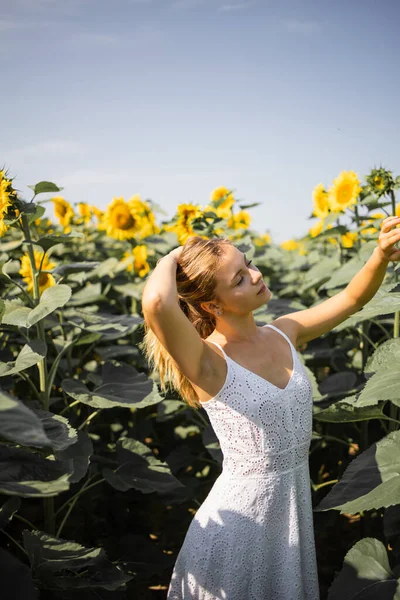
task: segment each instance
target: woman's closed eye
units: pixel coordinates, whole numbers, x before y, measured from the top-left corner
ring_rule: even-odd
[[[242,276],[240,280],[236,285],[240,285],[242,282],[244,278]],[[252,262],[252,260],[250,260],[249,262],[248,260],[247,267],[249,267]]]

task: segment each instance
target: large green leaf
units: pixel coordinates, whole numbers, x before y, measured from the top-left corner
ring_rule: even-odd
[[[320,261],[309,269],[306,273],[303,279],[301,287],[301,291],[305,291],[313,287],[317,287],[319,286],[330,278],[330,275],[340,264],[338,257],[335,256],[331,257],[322,257]]]
[[[393,338],[395,339],[390,339],[381,344],[368,359],[364,371],[366,373],[371,373],[383,370],[387,370],[396,369],[400,361],[400,338]]]
[[[101,385],[90,391],[83,382],[73,379],[66,379],[62,381],[62,388],[67,394],[76,400],[97,408],[111,408],[115,406],[130,407],[134,407],[139,408],[160,402],[162,398],[158,393],[157,388],[157,384],[147,377],[144,373],[140,373],[131,366],[127,365],[120,366],[116,366],[111,363],[105,363],[102,368]]]
[[[359,396],[358,401],[360,405],[371,405],[381,400],[388,400],[400,407],[400,388],[398,368],[397,365],[392,365],[392,370],[381,369],[369,378]]]
[[[127,575],[109,561],[103,548],[85,547],[75,542],[53,537],[40,531],[32,531],[24,530],[23,535],[24,546],[28,554],[34,578],[40,582],[40,587],[47,589],[59,590],[91,588],[101,588],[111,591],[116,590],[130,580],[131,576]]]
[[[40,238],[34,244],[41,246],[45,252],[46,251],[57,244],[71,242],[77,238],[84,238],[84,234],[81,232],[74,231],[67,234],[61,234],[47,235]]]
[[[107,313],[94,313],[80,309],[69,309],[64,313],[70,323],[83,330],[101,334],[103,340],[108,340],[119,339],[131,333],[136,330],[137,326],[143,322],[143,318],[135,315],[114,315]]]
[[[361,407],[351,404],[345,400],[337,402],[325,409],[319,411],[315,409],[314,414],[314,419],[322,422],[341,423],[362,421],[385,418],[383,411],[383,403],[379,406],[369,406]]]
[[[47,446],[51,446],[51,442],[44,429],[42,422],[39,417],[22,402],[0,390],[0,437],[21,444],[38,448]]]
[[[17,448],[0,447],[0,492],[9,495],[15,495],[23,497],[48,497],[57,495],[69,488],[70,464],[66,461],[58,461],[44,458],[38,454]]]
[[[364,538],[357,542],[349,551],[345,557],[342,569],[333,582],[328,592],[328,600],[371,600],[375,599],[384,600],[400,600],[400,591],[399,580],[392,574],[386,549],[382,542],[374,538]]]
[[[361,311],[359,311],[351,316],[346,320],[336,327],[335,327],[333,331],[340,331],[348,327],[352,327],[363,321],[382,315],[390,314],[396,311],[400,310],[400,293],[394,292],[391,293],[381,288],[376,294],[372,300],[363,307]]]
[[[52,273],[60,276],[61,277],[65,277],[72,273],[78,273],[87,272],[91,271],[97,267],[100,263],[95,261],[90,262],[76,262],[63,264],[53,269]]]
[[[40,419],[47,437],[49,438],[51,447],[55,450],[61,451],[66,449],[76,443],[78,438],[78,432],[70,424],[67,418],[51,412],[36,408],[32,410]]]
[[[81,480],[85,475],[88,469],[90,457],[93,453],[93,445],[89,435],[85,432],[79,429],[78,434],[78,438],[76,442],[63,450],[55,452],[55,458],[62,460],[67,460],[71,461],[72,474],[70,477],[70,482],[75,483]]]
[[[10,325],[18,327],[27,327],[27,319],[32,311],[32,309],[23,305],[22,305],[20,301],[14,301],[4,300],[5,308],[2,318],[2,323],[6,325]]]
[[[156,458],[152,452],[148,447],[137,440],[125,437],[119,440],[117,444],[117,460],[119,464],[118,468],[114,471],[108,468],[103,469],[103,475],[107,482],[115,488],[121,491],[126,491],[133,488],[139,490],[143,493],[147,493],[156,492],[160,494],[168,494],[180,488],[182,489],[185,487],[173,476],[167,463],[162,462]]]
[[[29,368],[37,364],[46,356],[47,350],[45,342],[39,339],[32,340],[23,346],[16,360],[11,362],[3,363],[0,362],[0,377],[13,375]]]
[[[320,290],[337,288],[348,284],[353,277],[358,273],[370,256],[372,251],[372,246],[376,246],[376,242],[364,244],[359,252],[351,259],[347,261],[334,272],[328,281],[321,286]],[[329,235],[329,231],[325,232]]]
[[[95,304],[101,301],[106,299],[102,292],[102,286],[100,282],[92,284],[90,283],[83,288],[75,292],[74,293],[69,303],[69,306],[73,306],[88,305]]]
[[[46,317],[57,309],[65,305],[71,297],[72,289],[67,285],[63,284],[59,284],[46,289],[42,293],[39,304],[33,309],[27,317],[27,327],[30,327]]]
[[[394,431],[373,445],[353,460],[345,471],[341,479],[331,490],[314,510],[319,511],[333,509],[352,514],[367,510],[377,509],[390,506],[399,503],[400,493],[400,431]]]

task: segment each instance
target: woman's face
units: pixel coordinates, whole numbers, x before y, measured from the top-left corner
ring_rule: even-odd
[[[241,315],[251,312],[267,302],[271,296],[271,292],[267,287],[263,287],[262,275],[258,268],[253,265],[240,250],[233,246],[226,246],[224,257],[217,272],[217,284],[215,292],[218,299],[218,305],[222,310]]]

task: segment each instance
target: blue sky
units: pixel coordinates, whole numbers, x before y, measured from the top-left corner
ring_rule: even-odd
[[[275,242],[304,234],[311,225],[312,190],[320,181],[328,187],[340,171],[353,169],[363,178],[372,167],[382,165],[400,175],[398,102],[400,95],[398,68],[400,43],[398,33],[400,5],[396,0],[335,0],[279,0],[106,0],[0,0],[0,49],[2,57],[2,134],[0,138],[0,165],[5,164],[25,198],[31,197],[27,185],[45,179],[64,187],[62,194],[71,202],[87,201],[103,208],[115,197],[139,194],[160,204],[170,218],[180,202],[208,203],[211,190],[221,185],[235,190],[235,196],[247,203],[262,202],[251,211],[253,228],[259,232],[270,231]]]

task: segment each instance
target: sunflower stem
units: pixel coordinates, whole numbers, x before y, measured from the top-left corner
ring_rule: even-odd
[[[359,230],[360,224],[360,219],[357,205],[355,205],[354,208],[355,219],[357,228],[357,230]],[[359,252],[361,247],[361,242],[359,234],[357,232],[357,248]]]
[[[26,214],[22,214],[22,225],[27,245],[29,258],[31,266],[33,285],[33,294],[35,305],[38,305],[40,301],[39,276],[40,272],[36,267],[35,257],[33,247],[33,242],[30,231],[29,222]],[[49,411],[49,398],[50,394],[47,369],[47,361],[46,356],[38,363],[40,386],[40,396],[42,404],[44,410]],[[54,497],[43,499],[44,507],[44,528],[47,533],[54,534],[55,529],[54,506]],[[46,337],[43,322],[39,321],[37,325],[38,336],[46,344]]]

